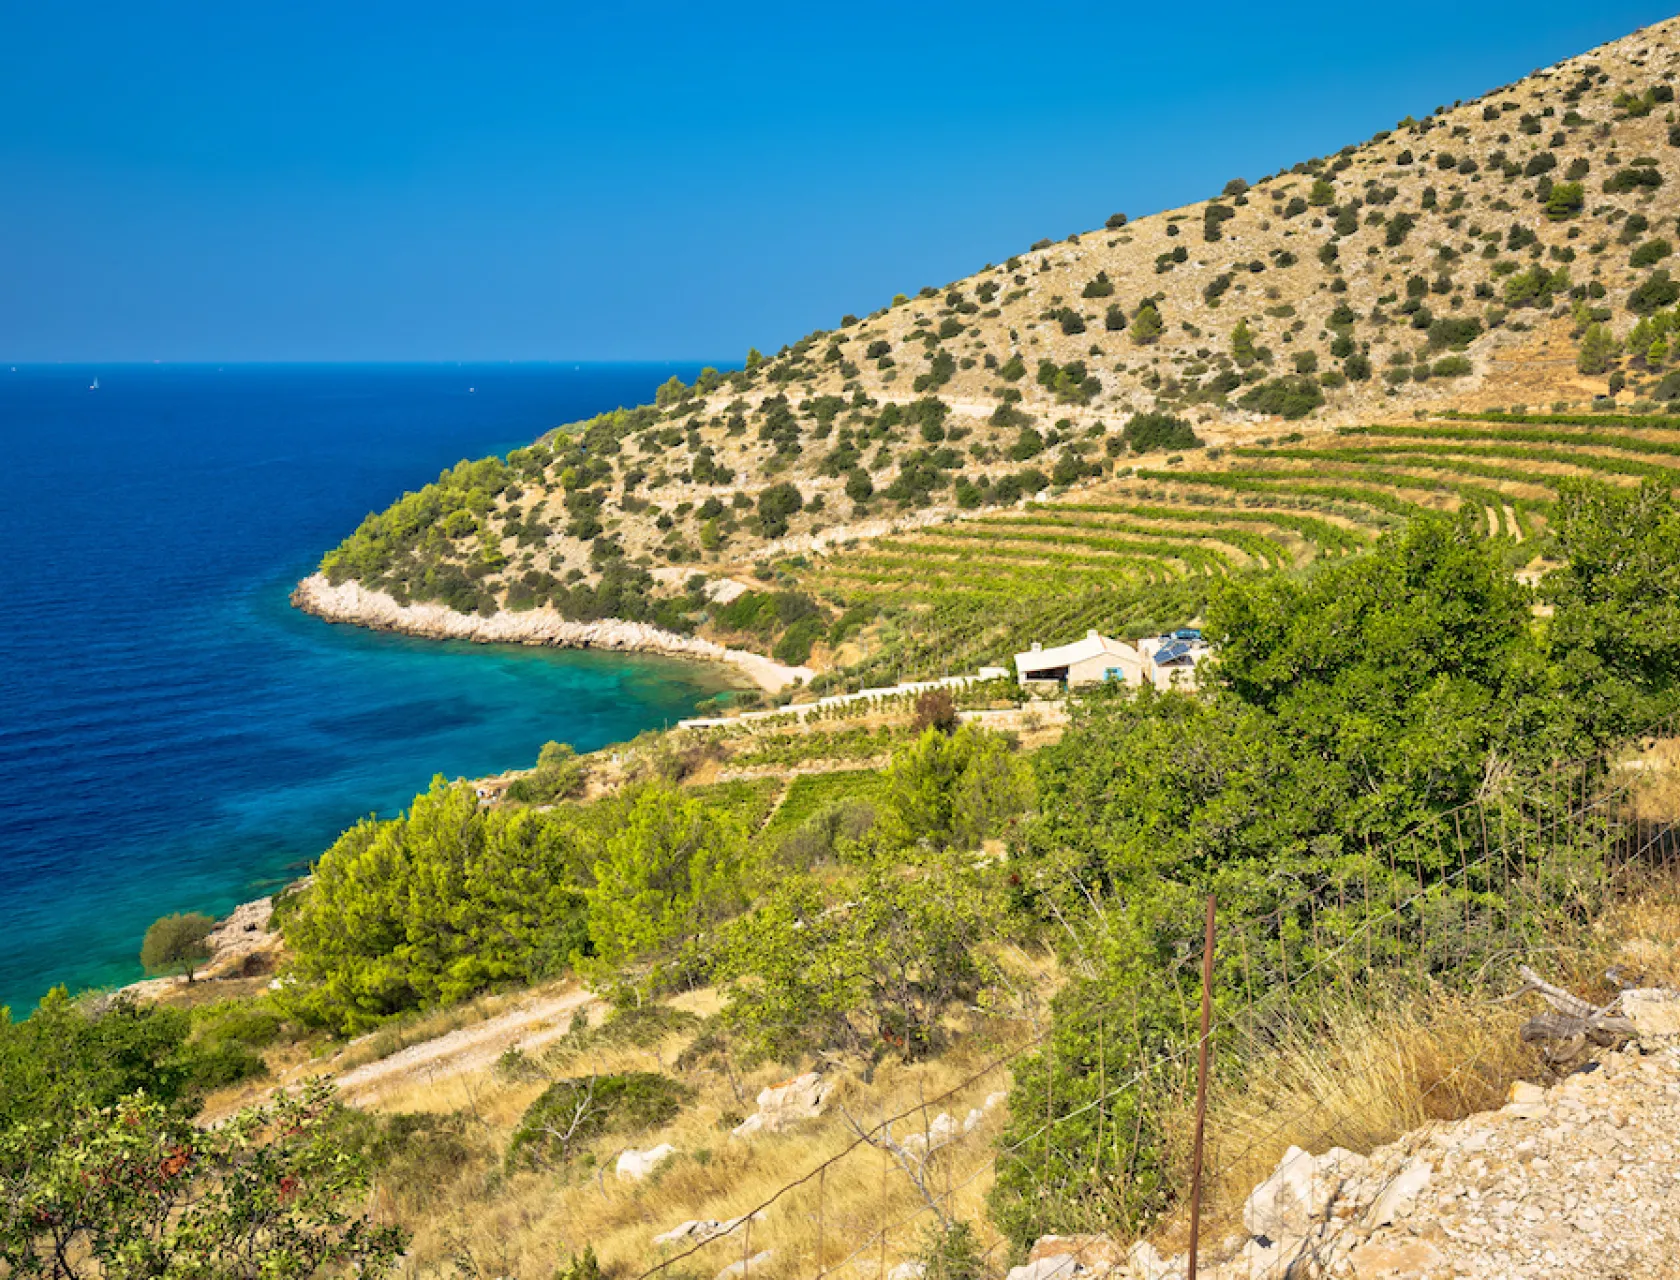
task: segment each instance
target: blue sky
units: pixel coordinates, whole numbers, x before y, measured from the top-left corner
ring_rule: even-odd
[[[739,359],[750,343],[767,350],[925,284],[943,284],[1040,238],[1090,228],[1117,209],[1135,216],[1211,195],[1228,177],[1273,172],[1669,15],[1662,5],[1499,0],[1393,5],[930,3],[815,5],[203,3],[0,4],[0,360]]]

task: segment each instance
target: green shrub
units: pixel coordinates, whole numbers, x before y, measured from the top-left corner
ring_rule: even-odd
[[[525,804],[549,804],[574,796],[581,789],[588,774],[588,768],[570,745],[551,741],[545,744],[541,750],[535,768],[509,785],[505,793],[507,800]]]
[[[1462,351],[1482,333],[1482,321],[1473,317],[1441,317],[1432,321],[1428,330],[1428,342],[1432,349],[1450,348]]]
[[[510,1168],[553,1168],[571,1161],[585,1145],[609,1134],[636,1134],[664,1125],[676,1117],[693,1096],[693,1091],[683,1084],[657,1073],[633,1072],[566,1079],[555,1082],[527,1109],[508,1141],[507,1163]]]
[[[795,623],[786,630],[773,648],[772,655],[776,661],[795,666],[803,665],[810,657],[813,645],[826,634],[827,627],[823,620],[817,617],[808,617]]]
[[[1619,194],[1642,189],[1654,189],[1662,185],[1663,179],[1658,169],[1652,165],[1637,165],[1619,170],[1604,181],[1603,190],[1608,194]]]
[[[1175,416],[1158,412],[1135,414],[1122,430],[1121,439],[1133,453],[1148,453],[1199,448],[1203,443],[1188,422]]]
[[[1672,246],[1667,239],[1658,238],[1641,243],[1630,255],[1630,267],[1641,268],[1653,265],[1672,254]]]
[[[1680,299],[1680,282],[1673,281],[1667,269],[1659,268],[1631,291],[1627,303],[1629,310],[1640,315],[1651,315]]]
[[[1584,207],[1584,186],[1579,182],[1567,182],[1555,183],[1546,194],[1544,201],[1544,211],[1547,218],[1552,221],[1562,221],[1577,215]]]
[[[790,482],[784,482],[769,487],[762,491],[757,500],[757,515],[759,532],[763,537],[772,539],[784,536],[789,530],[791,516],[803,509],[804,501],[798,488]]]
[[[1285,375],[1256,385],[1240,398],[1239,403],[1245,408],[1290,419],[1303,418],[1324,403],[1322,391],[1313,379],[1300,375]]]
[[[924,1280],[984,1280],[988,1274],[984,1255],[972,1227],[966,1222],[955,1221],[931,1226],[923,1240],[918,1259],[922,1267]]]
[[[947,858],[914,867],[907,875],[894,858],[870,862],[835,906],[819,881],[803,877],[789,880],[772,892],[759,908],[731,925],[720,969],[726,984],[726,1020],[752,1055],[786,1061],[832,1049],[873,1057],[892,1052],[905,1059],[921,1058],[943,1045],[943,1020],[954,1004],[973,1002],[991,974],[977,944],[997,930],[992,898],[979,873],[961,859]]]

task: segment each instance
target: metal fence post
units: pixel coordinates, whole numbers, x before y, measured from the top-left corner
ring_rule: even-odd
[[[1190,1243],[1187,1280],[1196,1280],[1198,1265],[1204,1130],[1210,1050],[1211,1022],[1211,994],[1215,937],[1216,899],[1211,893],[1207,899],[1202,977],[1201,1034],[1200,1042],[1191,1188]]]

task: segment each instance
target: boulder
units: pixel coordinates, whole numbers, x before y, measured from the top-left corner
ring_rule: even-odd
[[[747,1277],[756,1269],[761,1269],[768,1266],[774,1260],[775,1254],[774,1250],[765,1250],[730,1264],[717,1273],[713,1280],[735,1280],[739,1277]]]
[[[1099,1266],[1117,1267],[1129,1259],[1126,1248],[1109,1236],[1096,1234],[1078,1234],[1069,1236],[1051,1235],[1041,1237],[1031,1248],[1027,1256],[1028,1263],[1055,1258],[1070,1258],[1087,1268]]]
[[[1075,1258],[1066,1255],[1042,1258],[1011,1269],[1007,1274],[1006,1280],[1075,1280],[1090,1273]]]
[[[1277,1241],[1304,1236],[1313,1223],[1324,1219],[1346,1181],[1363,1173],[1368,1163],[1363,1156],[1337,1147],[1318,1157],[1292,1145],[1270,1177],[1251,1193],[1243,1212],[1244,1225],[1251,1235]]]
[[[1174,1266],[1147,1240],[1135,1242],[1125,1256],[1129,1276],[1134,1280],[1166,1280],[1175,1275]]]
[[[1388,1225],[1408,1213],[1418,1194],[1428,1185],[1433,1173],[1431,1165],[1423,1159],[1412,1159],[1401,1171],[1379,1194],[1366,1213],[1364,1224],[1369,1230]]]
[[[626,1150],[619,1155],[615,1169],[616,1175],[620,1180],[638,1181],[643,1180],[661,1164],[676,1153],[676,1147],[666,1143],[644,1151]]]
[[[758,1111],[733,1130],[733,1136],[745,1138],[761,1132],[777,1133],[821,1115],[833,1085],[813,1071],[762,1090],[757,1097]]]
[[[1446,1260],[1436,1245],[1422,1239],[1411,1238],[1402,1240],[1369,1240],[1353,1248],[1348,1255],[1348,1263],[1356,1280],[1377,1280],[1391,1276],[1397,1280],[1436,1274],[1444,1267]]]
[[[1660,988],[1643,988],[1624,991],[1621,996],[1621,1010],[1642,1037],[1663,1037],[1680,1035],[1680,993]]]
[[[925,1131],[914,1131],[905,1136],[900,1143],[905,1151],[918,1156],[924,1156],[944,1147],[969,1130],[960,1129],[954,1118],[948,1113],[942,1112],[930,1123]]]
[[[653,1243],[657,1245],[671,1245],[687,1243],[701,1243],[734,1230],[746,1221],[746,1216],[724,1220],[688,1220],[671,1230],[653,1238]]]

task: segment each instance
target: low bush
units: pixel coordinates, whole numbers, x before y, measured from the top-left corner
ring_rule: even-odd
[[[510,1137],[506,1160],[509,1168],[554,1168],[570,1162],[586,1145],[608,1134],[636,1134],[665,1124],[675,1118],[694,1095],[689,1087],[662,1075],[645,1071],[565,1079],[552,1084],[526,1111]]]
[[[1199,448],[1203,443],[1188,422],[1181,418],[1160,412],[1134,414],[1122,430],[1121,439],[1133,453],[1163,452]]]
[[[1323,393],[1315,380],[1302,375],[1287,375],[1263,382],[1250,389],[1239,400],[1240,406],[1259,412],[1294,419],[1305,417],[1324,403]]]

